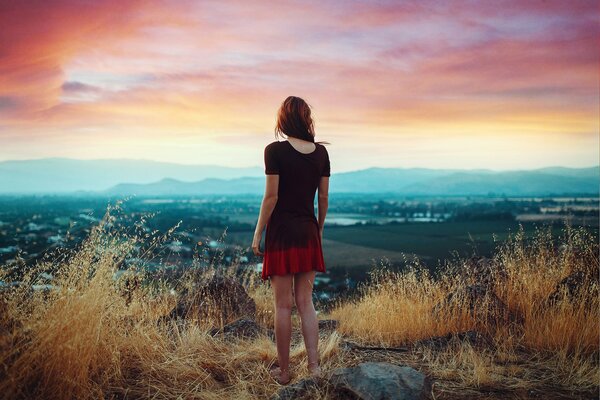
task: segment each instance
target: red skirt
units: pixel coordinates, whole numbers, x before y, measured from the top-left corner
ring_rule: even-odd
[[[297,216],[284,213],[274,213],[268,222],[266,229],[265,246],[261,278],[266,281],[271,275],[285,275],[311,271],[326,272],[317,220],[314,216]]]

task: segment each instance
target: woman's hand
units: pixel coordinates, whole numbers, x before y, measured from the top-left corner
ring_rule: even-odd
[[[262,237],[262,231],[261,233],[257,233],[255,232],[252,245],[252,249],[255,255],[259,256],[263,256],[265,254],[264,253],[260,251],[260,244]]]
[[[322,226],[320,229],[319,227],[319,232],[321,241],[322,243],[323,237],[323,232],[324,228]]]

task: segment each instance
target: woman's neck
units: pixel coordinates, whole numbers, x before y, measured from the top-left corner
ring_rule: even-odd
[[[314,143],[314,140],[312,141],[305,140],[290,136],[287,137],[288,141],[289,141],[293,143],[305,144],[310,143]]]

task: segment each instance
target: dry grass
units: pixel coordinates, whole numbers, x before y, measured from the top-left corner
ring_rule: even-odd
[[[260,399],[268,397],[279,388],[269,375],[267,370],[277,359],[274,343],[266,337],[249,340],[227,341],[219,336],[210,336],[209,329],[223,322],[215,320],[190,320],[183,323],[157,324],[158,320],[175,305],[176,299],[164,280],[126,290],[124,279],[114,280],[114,274],[125,258],[133,253],[151,257],[172,232],[162,235],[131,234],[117,227],[110,211],[76,251],[64,253],[53,262],[41,263],[25,271],[4,267],[0,273],[0,280],[9,282],[22,273],[20,287],[2,294],[0,329],[0,397],[9,399],[20,398],[82,399],[87,398],[141,398]],[[273,326],[271,309],[272,299],[269,288],[254,274],[248,274],[242,278],[257,304],[257,320],[267,326]],[[319,346],[324,367],[332,370],[340,366],[340,335],[335,333],[321,338]],[[290,356],[292,373],[298,378],[306,375],[306,353],[302,343],[293,344]],[[214,266],[188,274],[178,284],[178,289],[191,286],[210,274]],[[31,291],[41,272],[52,272],[55,290]],[[233,276],[235,267],[225,271]]]
[[[184,324],[158,325],[157,320],[174,306],[176,299],[165,281],[155,280],[126,291],[125,280],[114,280],[113,274],[130,254],[147,259],[173,231],[164,235],[132,234],[118,230],[110,211],[77,250],[23,271],[6,267],[0,270],[0,281],[11,281],[20,273],[21,286],[3,295],[0,305],[0,394],[3,398],[137,398],[266,399],[279,388],[269,376],[268,369],[277,359],[274,343],[266,337],[228,342],[207,332],[222,321],[189,321]],[[579,298],[564,300],[549,309],[540,306],[559,280],[574,271],[590,268],[590,262],[598,263],[597,240],[580,231],[567,228],[561,247],[555,249],[543,231],[532,244],[517,236],[499,249],[495,257],[506,267],[508,279],[495,287],[496,294],[512,309],[520,311],[525,317],[523,329],[518,332],[502,328],[492,330],[496,346],[489,349],[476,348],[464,343],[441,350],[418,348],[406,354],[406,362],[430,373],[438,380],[437,392],[451,397],[458,393],[475,393],[482,388],[503,388],[507,390],[546,386],[582,390],[594,389],[598,384],[598,286],[594,281]],[[454,331],[488,328],[463,309],[454,310],[442,319],[432,317],[431,309],[451,291],[466,283],[450,272],[436,281],[417,265],[404,273],[377,272],[358,301],[339,305],[330,316],[340,320],[339,332],[354,341],[392,346]],[[244,285],[257,304],[257,321],[266,327],[273,328],[272,291],[255,272],[243,276]],[[319,346],[323,368],[327,371],[358,362],[360,358],[339,346],[343,339],[337,332],[321,337]],[[301,342],[293,345],[291,352],[291,370],[295,380],[307,375],[305,346]],[[56,290],[30,291],[42,271],[51,271]],[[178,288],[187,287],[202,276],[203,272],[187,275]],[[328,398],[324,391],[314,398]]]
[[[465,299],[455,308],[435,319],[432,308],[448,294],[468,284],[479,283],[455,272],[462,260],[457,260],[447,268],[441,279],[435,280],[417,264],[407,272],[400,273],[383,270],[374,274],[372,282],[362,288],[363,296],[357,301],[340,305],[332,311],[332,317],[340,320],[340,332],[367,344],[389,346],[405,345],[420,339],[473,329],[489,334],[494,345],[487,348],[474,348],[466,341],[457,346],[449,346],[442,350],[431,348],[422,348],[422,363],[435,377],[446,380],[445,385],[457,394],[466,389],[492,389],[515,390],[524,389],[598,392],[600,373],[598,358],[600,334],[598,287],[598,239],[584,229],[565,225],[558,246],[552,242],[549,227],[538,230],[532,240],[525,240],[522,229],[498,247],[494,259],[506,273],[493,278],[493,292],[505,303],[510,311],[523,315],[523,324],[490,326],[486,318],[477,318],[470,313]],[[547,305],[546,300],[562,279],[577,271],[587,273],[589,278],[584,282],[579,293],[571,297],[565,295],[552,305]]]

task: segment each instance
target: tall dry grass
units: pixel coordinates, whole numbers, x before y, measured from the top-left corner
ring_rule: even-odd
[[[22,285],[0,295],[0,397],[5,398],[137,398],[258,399],[267,398],[279,389],[267,370],[277,359],[274,343],[266,337],[229,342],[220,336],[213,337],[207,332],[224,321],[206,319],[167,324],[156,323],[176,304],[178,293],[183,288],[191,289],[218,267],[219,256],[206,268],[193,268],[176,282],[175,295],[169,282],[144,271],[143,261],[160,255],[161,246],[173,232],[151,234],[136,227],[133,232],[120,229],[115,209],[109,209],[99,225],[93,228],[88,238],[74,250],[26,269],[1,268],[0,281],[22,280]],[[417,263],[404,272],[377,271],[362,289],[358,300],[338,305],[329,316],[340,320],[339,333],[356,342],[395,346],[446,333],[477,329],[493,335],[495,347],[477,348],[467,342],[441,349],[415,348],[409,357],[443,383],[437,387],[452,393],[467,393],[481,387],[515,389],[543,385],[577,389],[593,388],[598,382],[598,284],[592,280],[578,296],[565,298],[550,307],[544,306],[544,301],[561,279],[575,271],[594,271],[598,262],[597,239],[583,230],[567,227],[557,246],[543,230],[530,242],[520,232],[499,247],[494,258],[505,270],[504,278],[494,281],[493,290],[510,309],[525,316],[521,329],[487,326],[485,321],[473,317],[465,307],[447,310],[441,319],[430,311],[449,293],[472,282],[451,267],[436,280]],[[273,329],[273,301],[271,288],[254,271],[238,276],[236,266],[225,271],[241,280],[256,303],[258,323]],[[357,358],[340,345],[343,339],[337,332],[320,338],[319,347],[323,369],[327,371],[353,363]],[[307,374],[305,346],[300,342],[291,349],[291,371],[296,380]],[[127,273],[115,280],[115,273],[132,254],[141,263],[130,268],[145,284],[127,286]],[[51,272],[54,277],[52,290],[30,290],[39,282],[40,272]],[[327,398],[326,392],[315,394],[315,398]]]
[[[190,319],[184,322],[161,324],[157,321],[176,304],[176,297],[165,281],[155,281],[136,286],[127,286],[126,274],[115,280],[115,272],[127,257],[133,255],[151,258],[172,233],[153,235],[118,228],[114,209],[109,209],[99,225],[93,228],[88,238],[76,249],[20,272],[5,266],[0,272],[0,281],[10,282],[17,276],[22,282],[19,287],[2,292],[0,307],[0,397],[8,399],[27,398],[59,399],[112,398],[260,399],[268,397],[277,390],[277,385],[268,374],[268,369],[277,359],[275,344],[267,337],[229,341],[209,334],[211,328],[223,321]],[[242,280],[256,301],[258,320],[272,327],[269,303],[273,299],[256,273],[243,275]],[[320,339],[319,345],[324,366],[332,368],[339,366],[339,337],[336,333]],[[305,375],[306,353],[302,343],[292,346],[290,357],[295,376]],[[177,288],[192,287],[209,276],[216,264],[202,270],[196,270],[184,275],[177,284]],[[53,273],[53,290],[33,290],[42,272]],[[135,274],[143,280],[151,277],[139,268]],[[230,268],[225,273],[234,276],[235,268]]]
[[[458,259],[448,264],[436,280],[417,262],[404,272],[393,272],[383,269],[372,274],[371,283],[361,288],[362,296],[356,301],[338,305],[332,312],[332,317],[340,320],[340,332],[368,344],[383,346],[396,346],[409,344],[417,340],[475,329],[489,335],[494,345],[485,349],[475,348],[465,341],[459,346],[450,346],[440,351],[436,349],[425,349],[423,359],[428,367],[436,376],[457,380],[462,387],[495,387],[524,388],[543,385],[560,387],[566,390],[594,390],[600,383],[599,354],[600,326],[599,322],[598,238],[583,227],[574,228],[567,224],[562,229],[557,240],[552,238],[552,226],[540,227],[530,239],[526,237],[522,228],[504,242],[499,243],[492,261],[496,268],[491,277],[491,291],[507,306],[509,313],[523,317],[521,323],[511,324],[499,322],[492,327],[487,317],[495,317],[493,308],[483,317],[470,312],[466,296],[461,298],[461,289],[470,284],[479,284],[477,277],[462,273],[465,260]],[[556,301],[549,304],[548,299],[562,279],[580,271],[585,277],[576,293],[569,295],[564,288]],[[450,293],[457,293],[458,306],[438,315],[431,311]]]

